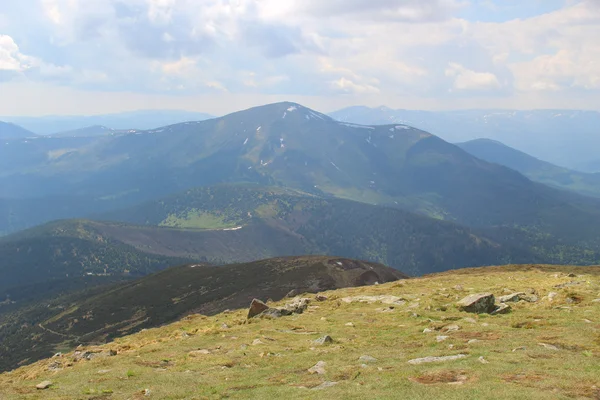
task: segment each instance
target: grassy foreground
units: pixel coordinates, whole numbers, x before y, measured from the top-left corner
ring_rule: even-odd
[[[453,271],[389,284],[325,292],[326,301],[316,301],[311,294],[312,304],[305,313],[274,320],[259,319],[246,321],[246,310],[238,310],[211,317],[193,315],[173,324],[122,338],[108,345],[77,350],[81,352],[103,351],[91,360],[76,360],[73,352],[0,375],[0,399],[262,399],[278,397],[288,399],[332,398],[349,399],[600,399],[600,301],[600,271],[598,267],[507,266]],[[512,312],[504,315],[475,315],[458,311],[455,302],[470,293],[491,292],[498,296],[514,291],[535,292],[539,301],[511,303]],[[408,360],[430,356],[445,356],[465,354],[458,360],[412,365]],[[359,302],[357,296],[396,296],[402,298],[393,304]],[[313,340],[329,334],[335,342],[319,346]],[[308,372],[319,360],[324,362],[322,374]],[[48,389],[38,390],[35,386],[46,379],[53,383]],[[116,356],[106,355],[110,349],[116,351]]]

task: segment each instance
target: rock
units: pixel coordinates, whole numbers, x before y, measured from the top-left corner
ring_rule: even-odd
[[[455,324],[451,324],[444,327],[442,329],[443,332],[454,332],[460,330],[460,328],[459,326]]]
[[[533,303],[538,301],[539,299],[537,295],[533,294],[530,295],[522,296],[521,299],[527,302]]]
[[[596,299],[592,300],[592,303],[600,303],[600,298],[598,299]]]
[[[286,296],[286,297],[291,298],[295,297],[299,294],[297,290],[295,289],[293,289],[287,293]]]
[[[478,359],[479,362],[483,364],[487,364],[490,363],[486,360],[485,359],[483,356],[480,356]]]
[[[151,390],[147,388],[143,390],[142,393],[145,396],[150,396],[151,392]]]
[[[476,339],[472,339],[468,341],[467,344],[474,344],[480,342],[480,340]]]
[[[259,339],[255,339],[252,343],[253,346],[264,344],[264,342],[263,342]]]
[[[349,322],[345,324],[345,326],[354,327],[354,324],[351,322]]]
[[[259,318],[274,319],[280,318],[285,315],[291,315],[292,313],[286,310],[279,309],[275,308],[268,308],[268,309],[255,316]]]
[[[326,344],[333,343],[333,340],[331,336],[327,335],[324,336],[315,340],[314,341],[315,344],[322,345]]]
[[[458,302],[458,306],[460,310],[473,313],[488,313],[494,310],[495,299],[493,293],[483,293],[477,294],[470,295],[464,298]]]
[[[364,363],[371,363],[379,361],[375,358],[371,356],[367,355],[364,355],[360,357],[359,360],[360,361]]]
[[[324,361],[320,361],[312,367],[308,369],[308,372],[311,374],[317,374],[321,375],[326,373],[325,368],[326,363]]]
[[[106,369],[102,369],[104,370],[98,370],[97,373],[100,374],[105,374],[110,372],[112,370]]]
[[[417,365],[427,363],[443,362],[452,361],[460,359],[467,357],[465,354],[459,354],[457,355],[437,357],[430,356],[428,357],[420,358],[409,360],[408,363],[412,365]]]
[[[567,276],[571,278],[573,278],[577,276],[578,275],[576,275],[573,273],[569,273]]]
[[[464,318],[463,321],[468,323],[475,324],[478,322],[473,318],[467,317],[468,318]]]
[[[543,347],[549,350],[557,351],[560,350],[559,348],[553,345],[544,343],[538,343],[538,345]]]
[[[253,299],[249,308],[248,314],[247,318],[249,319],[254,317],[269,309],[269,307],[263,302],[257,299]]]
[[[423,331],[423,333],[431,333],[435,331],[434,329],[429,328],[425,328]]]
[[[206,349],[203,349],[199,350],[194,350],[189,352],[188,355],[188,356],[193,357],[197,357],[210,354],[210,351]]]
[[[481,323],[481,326],[484,327],[488,327],[489,325],[490,324],[483,322],[485,323]]]
[[[53,358],[62,357],[62,353],[61,352],[57,352],[59,353],[54,354]]]
[[[497,299],[499,303],[516,302],[520,301],[524,295],[527,295],[523,292],[516,292],[518,293],[514,293],[498,297],[498,299]]]
[[[58,361],[54,361],[48,366],[48,370],[53,371],[61,370],[62,368],[62,364]]]
[[[514,352],[518,351],[522,351],[526,350],[526,347],[525,346],[521,346],[516,348],[515,348],[511,351]]]
[[[338,382],[326,381],[320,385],[313,388],[310,390],[320,390],[328,388],[334,386],[338,384]]]
[[[36,385],[36,389],[40,390],[44,390],[49,388],[53,384],[52,381],[46,380]]]
[[[462,285],[457,285],[453,288],[458,291],[463,291],[464,289]]]
[[[442,342],[448,339],[449,337],[450,336],[445,336],[441,335],[436,337],[436,341],[439,343],[440,342]]]
[[[511,307],[509,305],[502,303],[501,302],[491,313],[492,315],[503,314],[509,313],[511,311]]]
[[[548,293],[547,297],[550,302],[552,302],[558,294],[557,292],[551,292],[549,293]]]
[[[321,302],[328,300],[328,297],[324,295],[318,294],[315,296],[315,300]]]
[[[286,310],[291,313],[295,313],[300,314],[304,312],[307,308],[310,302],[310,298],[298,298],[293,301],[285,305],[284,310]]]

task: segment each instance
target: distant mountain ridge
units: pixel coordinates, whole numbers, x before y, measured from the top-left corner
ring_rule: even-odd
[[[577,110],[474,110],[439,111],[395,110],[384,106],[375,108],[360,106],[353,106],[329,114],[334,118],[342,121],[366,124],[379,124],[404,123],[428,131],[450,142],[463,142],[480,138],[493,139],[531,155],[558,165],[588,172],[599,172],[598,159],[595,149],[600,147],[600,136],[597,129],[600,124],[600,112],[595,111]]]
[[[486,161],[503,165],[520,172],[532,180],[551,186],[563,189],[571,190],[589,196],[600,197],[600,173],[585,173],[567,169],[552,164],[538,159],[527,154],[507,146],[500,142],[488,139],[477,139],[472,141],[456,144],[460,147],[477,157]]]
[[[34,133],[29,131],[22,127],[12,123],[2,122],[0,119],[0,140],[17,139],[24,139],[36,136]]]
[[[65,132],[77,130],[91,126],[105,126],[109,128],[117,130],[136,129],[142,130],[155,128],[188,121],[198,121],[213,118],[211,114],[178,110],[138,110],[140,111],[127,112],[112,114],[85,116],[53,116],[31,117],[0,117],[0,119],[20,125],[40,135],[47,135],[59,132]]]

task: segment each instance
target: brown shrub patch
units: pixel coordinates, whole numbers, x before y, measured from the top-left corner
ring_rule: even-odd
[[[433,384],[463,384],[473,379],[466,375],[465,371],[446,370],[444,371],[428,372],[418,376],[409,378],[409,380],[422,384],[428,385]]]
[[[506,375],[502,376],[502,378],[505,382],[516,383],[538,382],[543,380],[545,378],[541,375],[535,374],[512,374],[510,375]]]

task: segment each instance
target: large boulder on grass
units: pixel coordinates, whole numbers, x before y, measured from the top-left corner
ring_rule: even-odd
[[[495,308],[495,296],[491,293],[481,293],[479,294],[473,294],[466,297],[459,301],[457,305],[460,310],[472,313],[491,313]]]

